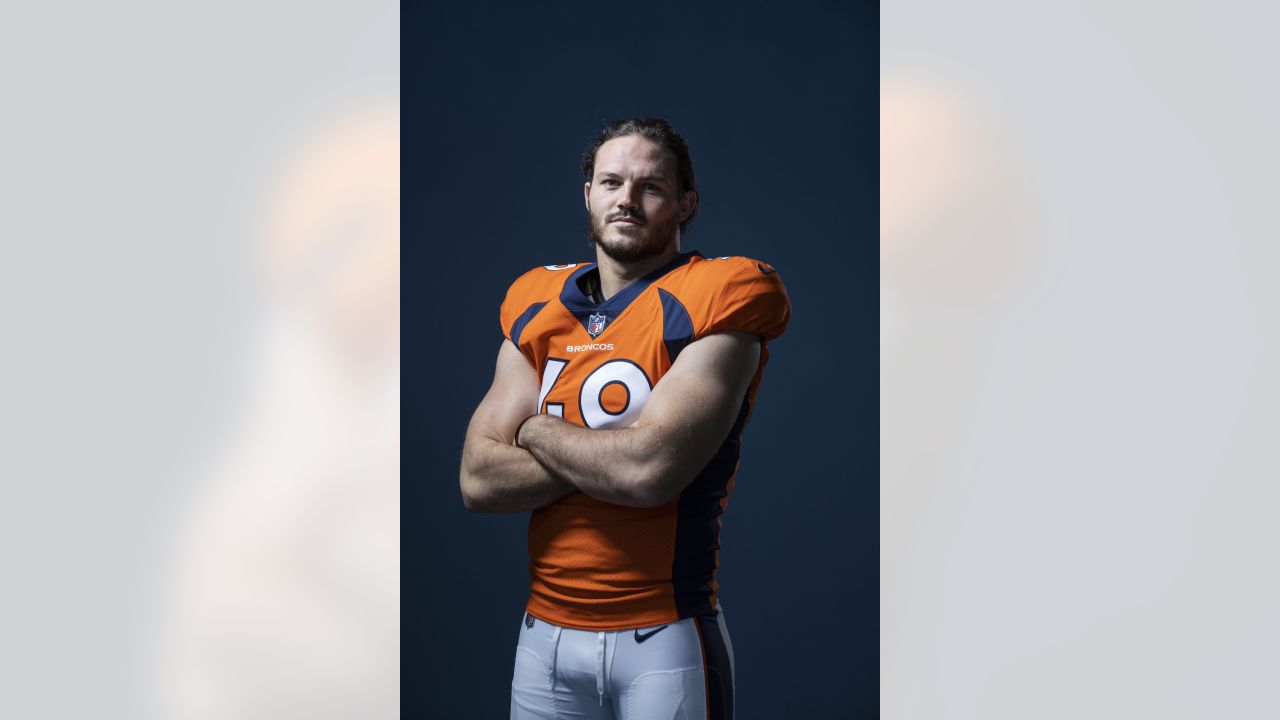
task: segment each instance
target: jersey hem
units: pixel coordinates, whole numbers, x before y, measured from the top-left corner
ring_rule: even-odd
[[[641,629],[658,625],[675,623],[690,617],[714,616],[718,613],[714,607],[707,613],[692,615],[681,617],[676,613],[639,624],[632,622],[627,622],[588,624],[572,621],[563,622],[548,616],[544,612],[533,610],[528,602],[524,611],[538,621],[570,629],[586,631],[611,631]]]

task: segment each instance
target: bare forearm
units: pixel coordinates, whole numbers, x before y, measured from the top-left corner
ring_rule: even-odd
[[[654,507],[664,504],[682,492],[722,445],[740,414],[760,357],[759,339],[752,334],[716,332],[689,345],[653,389],[635,423],[624,428],[587,429],[548,415],[537,415],[511,425],[517,446],[524,448],[552,474],[568,482],[587,495],[606,502],[637,507]]]
[[[524,423],[520,429],[519,444],[555,475],[563,478],[585,494],[604,501],[627,506],[654,506],[666,501],[656,489],[661,484],[657,475],[667,471],[664,465],[655,461],[654,445],[660,444],[657,428],[634,427],[622,429],[588,430],[550,416],[537,416]]]
[[[480,512],[522,512],[546,506],[575,491],[574,485],[554,475],[527,450],[485,438],[469,442],[464,451],[460,480],[464,503],[469,510]]]

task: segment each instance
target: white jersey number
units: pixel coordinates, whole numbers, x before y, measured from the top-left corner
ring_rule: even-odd
[[[567,360],[548,358],[543,374],[537,408],[539,413],[551,415],[557,417],[563,418],[564,412],[563,403],[548,403],[544,408],[544,401],[568,362]]]
[[[605,363],[596,369],[583,381],[578,400],[582,418],[587,428],[596,429],[630,426],[636,421],[652,389],[652,384],[642,369],[631,360],[617,359]],[[553,358],[548,358],[543,374],[538,406],[539,412],[564,418],[564,403],[543,403],[569,361]],[[602,397],[606,388],[614,384],[622,386],[626,393],[626,404],[616,413],[604,407]]]

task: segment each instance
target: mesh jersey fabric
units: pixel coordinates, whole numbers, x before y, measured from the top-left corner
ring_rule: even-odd
[[[575,493],[531,513],[528,534],[530,597],[526,610],[533,616],[572,629],[613,630],[668,623],[709,612],[717,605],[720,523],[736,481],[742,431],[751,412],[768,357],[767,342],[782,334],[790,320],[790,302],[778,273],[768,264],[745,257],[707,258],[690,251],[599,303],[582,290],[581,281],[597,270],[593,263],[542,266],[529,271],[513,282],[499,311],[503,334],[524,354],[541,378],[538,411],[592,429],[627,427],[636,420],[651,388],[661,380],[686,345],[714,332],[739,331],[761,337],[761,357],[732,429],[710,461],[680,495],[660,507],[624,507]]]

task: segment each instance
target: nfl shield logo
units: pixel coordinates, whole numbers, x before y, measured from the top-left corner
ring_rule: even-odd
[[[594,338],[602,332],[606,323],[606,315],[602,314],[592,314],[589,316],[587,328],[588,333]]]

